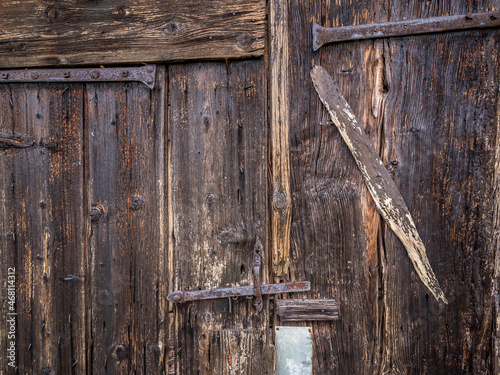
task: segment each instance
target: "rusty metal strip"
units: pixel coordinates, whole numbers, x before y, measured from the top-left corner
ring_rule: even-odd
[[[235,287],[214,289],[194,291],[177,291],[168,295],[167,298],[170,302],[176,303],[180,303],[189,301],[211,299],[246,296],[254,296],[254,286],[243,286],[241,287]],[[285,283],[261,285],[260,291],[262,295],[266,294],[276,294],[294,292],[302,292],[310,290],[310,281],[300,281],[298,282],[289,282]]]
[[[329,28],[325,28],[317,24],[313,24],[313,48],[315,51],[325,44],[336,42],[402,36],[460,30],[484,28],[500,27],[500,10],[464,15],[447,16],[403,21],[378,23],[363,25]]]
[[[47,82],[97,82],[120,81],[120,82],[131,81],[142,82],[151,89],[155,86],[155,79],[156,65],[144,65],[146,66],[134,67],[98,68],[83,68],[61,69],[36,69],[14,70],[0,70],[0,83],[6,83]]]

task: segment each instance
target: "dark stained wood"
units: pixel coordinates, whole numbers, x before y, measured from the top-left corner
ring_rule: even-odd
[[[170,290],[206,289],[225,286],[252,285],[253,247],[257,238],[267,245],[267,142],[266,103],[266,78],[263,61],[174,65],[169,68],[170,105],[169,123],[171,162],[170,166],[173,234],[173,285]],[[175,332],[172,342],[169,373],[182,374],[208,374],[210,370],[210,331],[224,329],[267,329],[269,316],[268,296],[264,296],[263,312],[257,313],[252,301],[245,298],[198,301],[174,305]],[[226,231],[246,233],[237,241],[223,241]],[[261,274],[261,283],[268,283],[268,263],[264,262]],[[264,247],[263,258],[268,259],[269,250]],[[263,369],[272,365],[263,361]]]
[[[494,259],[493,284],[494,312],[494,317],[492,335],[492,365],[493,373],[500,373],[500,194],[497,193],[500,191],[500,137],[496,136],[495,145],[495,158],[493,188],[493,223],[492,243]],[[497,104],[497,116],[496,135],[500,134],[500,95]],[[500,92],[500,84],[499,89]]]
[[[90,277],[90,320],[93,344],[90,348],[89,361],[93,373],[161,373],[165,367],[167,305],[165,300],[168,288],[166,277],[167,250],[166,235],[168,226],[165,202],[164,120],[165,76],[165,67],[157,67],[157,84],[153,91],[140,83],[88,84],[85,101],[86,115],[86,132],[89,156],[88,176],[89,180],[89,204],[86,208],[90,214],[92,230],[90,240],[91,255],[89,259]]]
[[[0,194],[2,204],[1,215],[1,232],[2,286],[2,314],[6,319],[6,275],[9,267],[16,267],[16,292],[17,332],[16,339],[18,372],[25,374],[85,373],[87,368],[85,357],[86,345],[89,339],[85,330],[85,257],[83,223],[83,116],[81,105],[83,98],[83,87],[79,85],[18,85],[0,85],[1,108],[0,121],[1,131],[20,135],[21,139],[31,139],[32,147],[25,148],[13,147],[0,150],[1,177]],[[2,324],[0,330],[2,338],[2,350],[6,353],[6,324]],[[7,365],[6,356],[2,353],[1,368],[6,373],[14,373]]]
[[[92,2],[79,2],[72,0],[45,2],[34,0],[20,2],[3,0],[0,10],[2,30],[0,37],[0,68],[13,68],[39,66],[84,65],[155,62],[194,59],[237,58],[263,55],[265,32],[265,0],[245,1],[241,0],[200,2],[195,0],[181,1],[148,0],[132,1],[107,0]]]
[[[385,233],[385,247],[387,282],[385,286],[385,297],[388,308],[386,333],[388,354],[383,367],[401,371],[409,369],[414,372],[435,372],[442,368],[451,373],[487,373],[491,371],[492,319],[493,304],[492,285],[494,251],[492,242],[493,174],[499,77],[500,30],[491,30],[449,35],[423,36],[403,44],[395,40],[387,45],[388,72],[390,88],[387,99],[393,105],[385,110],[385,146],[383,150],[384,161],[399,160],[393,173],[394,179],[405,199],[427,247],[429,259],[449,300],[449,306],[443,309],[437,306],[424,289],[416,283],[415,275],[400,255],[401,246],[390,231]],[[413,293],[402,293],[403,289]],[[408,80],[408,73],[414,78]]]
[[[342,95],[338,86],[325,69],[319,66],[313,66],[311,73],[311,78],[321,100],[330,113],[332,121],[337,127],[353,156],[360,170],[377,209],[387,224],[403,243],[414,266],[420,278],[437,300],[446,303],[446,298],[430,265],[426,254],[425,247],[419,235],[412,218],[398,189],[367,136],[361,124],[359,124],[352,110]]]
[[[281,299],[276,301],[276,311],[279,316],[281,321],[301,321],[334,320],[339,318],[337,302],[333,299]]]
[[[337,298],[342,319],[331,322],[314,322],[314,369],[316,373],[340,374],[355,373],[493,373],[488,359],[491,355],[492,277],[491,228],[492,163],[494,103],[498,94],[497,31],[475,31],[392,39],[388,42],[377,40],[328,45],[313,53],[311,27],[313,22],[331,27],[487,11],[497,9],[488,2],[411,2],[407,4],[383,2],[334,2],[326,1],[292,2],[289,9],[290,61],[290,164],[292,187],[291,274],[295,279],[308,278],[312,283],[311,297]],[[388,169],[393,175],[425,244],[430,262],[451,305],[439,307],[427,294],[398,239],[383,225],[353,160],[339,133],[328,124],[329,114],[321,106],[308,75],[313,64],[324,66],[334,78]],[[491,83],[497,81],[494,91]]]
[[[269,375],[274,374],[274,350],[270,342],[270,331],[232,330],[217,330],[210,332],[210,375],[217,375],[256,374]]]

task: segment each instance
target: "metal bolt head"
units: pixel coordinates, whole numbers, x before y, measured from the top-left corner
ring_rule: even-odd
[[[90,76],[92,79],[96,79],[99,78],[100,74],[98,71],[92,71],[90,75]]]
[[[31,79],[35,80],[39,78],[39,74],[36,72],[32,72],[31,75]]]
[[[129,75],[129,71],[122,71],[121,74],[122,77],[128,77]]]
[[[63,77],[65,78],[69,78],[71,74],[69,73],[71,72],[67,71],[63,73]]]
[[[146,81],[148,84],[152,84],[153,82],[153,78],[152,77],[148,77]]]

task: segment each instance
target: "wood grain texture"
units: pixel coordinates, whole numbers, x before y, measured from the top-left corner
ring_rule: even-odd
[[[492,335],[492,341],[493,359],[492,361],[493,373],[500,373],[500,137],[497,136],[495,142],[495,157],[493,189],[493,237],[492,242],[494,258],[493,290],[494,306],[494,317]],[[496,135],[500,134],[500,94],[497,101],[497,116]],[[500,83],[499,85],[499,95],[500,93]]]
[[[0,37],[0,68],[17,67],[72,65],[88,65],[153,62],[194,59],[213,59],[238,58],[263,55],[265,32],[265,4],[263,0],[244,1],[240,0],[200,2],[195,0],[183,1],[168,1],[154,0],[126,1],[106,0],[91,2],[82,2],[71,0],[43,2],[38,0],[18,1],[3,1],[0,10],[2,30]]]
[[[85,101],[86,115],[86,134],[88,145],[89,209],[92,229],[90,240],[91,256],[89,260],[90,276],[90,321],[93,344],[89,349],[89,362],[93,373],[161,373],[165,368],[166,324],[167,305],[165,299],[168,287],[165,270],[167,250],[166,235],[168,226],[164,202],[165,194],[164,163],[164,124],[165,68],[160,66],[157,71],[157,85],[152,91],[140,83],[92,84],[87,85]]]
[[[290,58],[290,164],[293,204],[291,231],[291,274],[296,278],[310,278],[315,296],[338,299],[341,319],[331,322],[314,322],[314,370],[318,373],[338,374],[355,373],[493,373],[490,361],[492,298],[491,290],[492,262],[490,236],[492,164],[494,107],[491,102],[498,95],[489,83],[497,79],[496,31],[471,31],[435,36],[423,36],[327,45],[313,53],[310,26],[315,22],[329,27],[496,10],[491,2],[429,2],[391,3],[383,1],[350,3],[322,1],[291,2],[289,12]],[[426,246],[430,263],[447,294],[450,304],[443,308],[427,294],[397,238],[382,224],[358,170],[337,130],[328,123],[328,113],[323,109],[307,74],[314,63],[326,67],[339,86],[398,186]],[[397,112],[397,118],[387,118]],[[412,138],[419,143],[408,143]]]
[[[237,375],[256,374],[269,375],[274,374],[274,349],[270,342],[270,331],[233,330],[218,330],[210,332],[210,375]]]
[[[20,135],[24,139],[33,139],[32,147],[24,148],[14,147],[0,149],[1,179],[0,191],[1,203],[1,230],[2,286],[2,315],[6,318],[7,267],[16,267],[16,310],[17,314],[16,340],[16,363],[19,373],[27,374],[86,373],[85,349],[88,338],[85,328],[85,257],[83,225],[83,112],[81,106],[84,88],[80,85],[4,85],[0,86],[0,96],[3,110],[0,115],[0,126],[2,131]],[[7,324],[1,324],[0,334],[3,338],[1,348],[6,353]],[[0,367],[4,373],[14,373],[13,368],[7,366],[7,358],[2,354]]]
[[[271,0],[269,6],[269,70],[271,142],[272,188],[271,219],[273,276],[278,281],[289,277],[290,247],[290,230],[292,209],[291,205],[289,151],[289,125],[290,119],[289,102],[290,98],[289,87],[289,58],[288,1]]]
[[[282,299],[276,301],[276,312],[279,316],[281,321],[309,321],[330,320],[334,320],[339,318],[337,302],[333,299]]]
[[[386,223],[403,243],[414,266],[420,278],[437,300],[447,303],[446,298],[430,265],[427,257],[425,247],[419,235],[412,218],[399,191],[362,127],[358,122],[352,110],[342,95],[338,86],[324,68],[315,65],[311,71],[311,77],[317,92],[330,114],[333,122],[337,127],[353,156],[364,178],[365,182],[379,212],[384,219]]]
[[[390,42],[387,47],[389,90],[387,101],[395,105],[386,108],[384,161],[399,160],[393,176],[411,211],[427,248],[430,261],[449,299],[449,305],[444,309],[439,308],[415,282],[412,273],[399,254],[401,248],[391,232],[385,232],[385,251],[387,262],[386,304],[393,313],[387,315],[387,350],[383,368],[398,371],[409,369],[414,372],[492,373],[491,362],[493,297],[492,299],[493,248],[492,239],[494,142],[496,135],[495,113],[498,97],[500,34],[497,30],[458,33],[451,35],[423,36],[403,44],[395,40]],[[416,291],[413,293],[398,293],[398,288]],[[408,80],[408,73],[414,78]]]
[[[267,170],[266,79],[263,61],[174,65],[169,68],[170,105],[169,123],[171,159],[172,240],[174,284],[170,291],[242,285],[252,285],[253,248],[257,237],[264,243],[268,242],[267,197]],[[267,329],[269,316],[268,297],[264,297],[263,312],[257,313],[252,301],[242,298],[235,301],[221,300],[196,301],[173,306],[175,331],[172,348],[170,373],[181,374],[210,373],[210,331],[224,329]],[[261,282],[267,283],[269,265],[264,261]],[[269,249],[264,249],[263,258],[267,259]],[[237,237],[239,241],[226,241]],[[228,232],[238,234],[231,237]]]

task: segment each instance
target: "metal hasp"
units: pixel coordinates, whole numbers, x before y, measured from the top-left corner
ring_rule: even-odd
[[[120,81],[120,82],[131,81],[141,82],[153,90],[155,83],[156,64],[144,65],[146,66],[132,67],[94,68],[48,69],[3,70],[0,70],[0,83],[51,82],[97,82]]]
[[[262,263],[262,246],[259,240],[257,240],[254,249],[254,264],[253,269],[254,285],[250,286],[232,287],[193,291],[177,291],[172,293],[167,296],[167,300],[174,303],[181,303],[189,301],[224,298],[246,296],[254,296],[255,300],[254,305],[258,311],[262,311],[262,295],[276,294],[294,292],[304,292],[310,290],[310,282],[306,281],[290,282],[275,284],[260,285],[260,271]]]
[[[460,30],[500,27],[500,11],[495,11],[463,15],[448,16],[411,20],[341,27],[325,28],[317,24],[313,24],[313,50],[315,51],[325,44],[335,42],[402,36]]]

